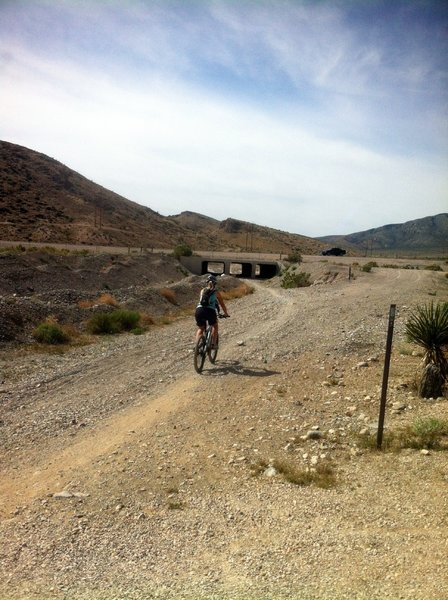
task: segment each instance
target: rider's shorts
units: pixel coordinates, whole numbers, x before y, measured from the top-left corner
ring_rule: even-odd
[[[208,307],[201,307],[196,308],[195,314],[196,324],[201,328],[206,326],[207,322],[211,325],[215,325],[217,321],[217,315],[215,309]]]

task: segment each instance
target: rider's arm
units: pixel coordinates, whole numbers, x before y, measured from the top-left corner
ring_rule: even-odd
[[[221,294],[222,293],[218,292],[216,294],[219,304],[223,310],[225,316],[229,316],[227,309]]]

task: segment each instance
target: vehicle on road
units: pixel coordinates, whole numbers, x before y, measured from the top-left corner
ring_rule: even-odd
[[[343,256],[346,254],[346,250],[336,247],[325,250],[323,252],[322,250],[322,255],[327,256]]]

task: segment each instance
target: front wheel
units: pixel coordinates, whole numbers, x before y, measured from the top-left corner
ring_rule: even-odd
[[[202,372],[206,356],[206,348],[205,341],[203,336],[197,341],[194,350],[194,367],[196,372],[200,373]]]

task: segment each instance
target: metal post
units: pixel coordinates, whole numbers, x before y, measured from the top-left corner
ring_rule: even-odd
[[[391,353],[393,333],[396,308],[396,304],[390,305],[388,329],[387,335],[385,359],[383,375],[382,390],[381,394],[380,409],[378,426],[377,437],[377,449],[381,449],[383,436],[385,414],[388,382]]]

